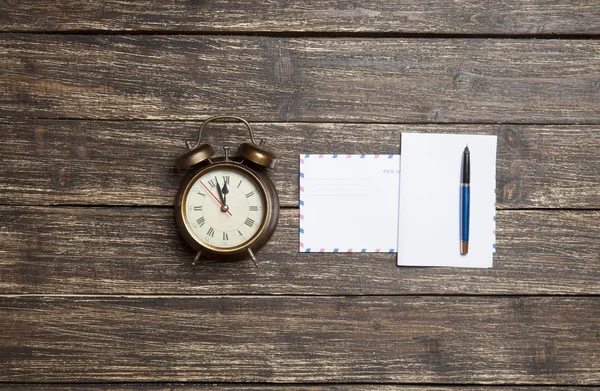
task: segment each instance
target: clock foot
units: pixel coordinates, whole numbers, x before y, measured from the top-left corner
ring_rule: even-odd
[[[255,265],[255,267],[259,267],[258,266],[255,255],[254,254],[250,248],[247,249],[247,250],[251,258],[251,259]]]
[[[201,251],[198,251],[194,258],[193,263],[191,264],[195,265],[197,264],[201,256]]]

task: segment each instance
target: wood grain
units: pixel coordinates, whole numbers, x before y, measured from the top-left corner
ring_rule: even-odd
[[[84,1],[66,0],[58,2],[48,0],[34,1],[4,0],[0,5],[0,31],[142,31],[167,32],[343,32],[466,34],[600,34],[600,6],[595,2],[580,0],[558,1],[544,0],[534,2],[523,0],[492,1],[462,0],[441,0],[417,2],[407,0],[387,1],[376,0],[299,2],[290,0],[271,2],[228,1],[224,0],[168,2],[154,0],[128,1],[109,0],[100,2],[89,0]]]
[[[0,134],[3,141],[0,145],[0,203],[9,204],[151,205],[172,205],[183,174],[174,169],[174,158],[185,151],[184,141],[196,138],[199,122],[24,120],[0,120]],[[271,175],[279,192],[282,204],[287,207],[298,207],[298,155],[302,153],[350,153],[399,154],[401,132],[482,133],[498,135],[497,199],[499,208],[600,208],[600,126],[452,125],[428,125],[257,123],[252,125],[259,139],[264,139],[281,160]],[[223,155],[222,146],[229,145],[234,149],[248,138],[245,128],[235,125],[220,125],[206,127],[205,140],[215,146],[218,155]]]
[[[70,35],[4,34],[0,41],[0,116],[14,117],[105,119],[197,119],[217,113],[234,113],[255,121],[347,122],[542,123],[600,123],[600,87],[600,42],[592,40],[419,39],[311,38],[300,39],[252,36]]]
[[[600,384],[600,39],[600,3],[583,0],[426,0],[341,0],[316,2],[219,0],[151,1],[0,0],[0,313],[0,389],[234,390],[501,391],[584,391]],[[498,248],[493,269],[397,268],[394,254],[298,254],[298,154],[303,153],[398,153],[401,132],[498,134]],[[255,130],[281,158],[272,175],[284,207],[275,237],[258,254],[260,267],[248,262],[191,264],[193,254],[176,231],[172,205],[182,173],[174,171],[174,158],[184,150],[184,141],[194,137],[200,120],[220,112],[241,115],[254,122]],[[223,145],[235,147],[247,138],[236,125],[211,125],[206,138],[220,152]]]
[[[278,227],[271,241],[258,253],[259,267],[255,268],[250,261],[224,263],[205,261],[195,267],[191,265],[194,254],[179,236],[171,208],[88,208],[0,207],[0,294],[141,294],[146,295],[179,294],[211,295],[218,294],[384,295],[407,294],[600,294],[600,228],[598,211],[503,211],[498,214],[498,251],[495,256],[493,269],[424,268],[396,267],[396,254],[298,253],[298,210],[283,210]]]
[[[217,297],[175,297],[0,297],[0,337],[6,359],[0,370],[0,380],[45,382],[128,381],[327,382],[362,382],[377,378],[379,382],[444,383],[463,382],[493,384],[596,384],[600,383],[599,337],[600,297],[579,298],[401,297]]]

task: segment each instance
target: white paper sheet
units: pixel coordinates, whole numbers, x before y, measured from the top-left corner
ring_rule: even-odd
[[[486,268],[493,266],[493,255],[495,244],[495,185],[497,136],[488,135],[459,135],[403,133],[401,145],[401,170],[399,208],[398,249],[398,266],[445,266]],[[469,251],[467,255],[460,255],[460,243],[459,228],[461,167],[463,150],[468,142],[470,153],[470,220]]]
[[[300,158],[300,229],[299,252],[396,252],[399,178],[399,155],[308,155],[302,154]]]

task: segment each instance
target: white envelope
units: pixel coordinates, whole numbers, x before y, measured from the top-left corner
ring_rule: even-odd
[[[400,162],[399,155],[336,155],[302,154],[300,158],[300,229],[299,252],[396,252],[398,217],[398,201]]]
[[[496,157],[497,135],[474,135],[402,133],[401,156],[402,163],[399,200],[398,266],[444,266],[485,268],[493,266],[493,254],[495,250],[495,207]],[[467,143],[470,151],[470,209],[469,250],[467,255],[460,255],[460,190],[462,155]]]

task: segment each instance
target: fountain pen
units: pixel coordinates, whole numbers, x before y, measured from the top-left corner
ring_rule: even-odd
[[[470,152],[467,144],[463,152],[462,161],[461,192],[460,190],[460,207],[461,211],[460,216],[460,251],[461,255],[466,255],[468,252],[469,236],[469,222],[470,200]]]

